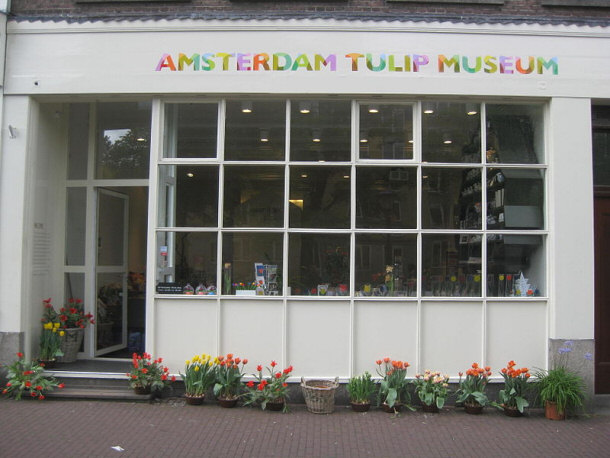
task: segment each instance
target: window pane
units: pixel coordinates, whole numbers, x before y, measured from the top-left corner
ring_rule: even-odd
[[[464,234],[446,235],[431,235],[423,234],[422,239],[422,261],[423,273],[422,280],[423,296],[446,296],[477,297],[481,295],[481,235],[468,235]]]
[[[350,224],[350,167],[312,166],[308,167],[292,167],[290,175],[290,227],[311,228],[349,228]]]
[[[218,166],[169,165],[160,167],[159,183],[160,187],[159,206],[159,220],[161,226],[172,227],[214,227],[218,225]]]
[[[335,101],[307,100],[305,101],[293,101],[291,105],[291,151],[290,156],[292,161],[349,161],[351,157],[351,143],[350,139],[351,125],[351,101]]]
[[[487,238],[487,295],[500,297],[509,296],[539,296],[544,294],[545,259],[542,236],[536,235],[489,234]]]
[[[416,228],[417,203],[416,168],[380,167],[359,167],[357,171],[356,192],[356,226],[360,228]]]
[[[242,294],[236,290],[252,290],[253,286],[259,286],[262,279],[262,292],[259,287],[258,294],[273,295],[282,294],[282,273],[281,268],[283,260],[283,234],[247,233],[236,233],[230,234],[224,233],[223,238],[223,280],[222,287],[223,294]]]
[[[98,122],[96,166],[96,178],[103,179],[148,178],[149,169],[151,106],[151,102],[122,102],[120,103],[100,103],[97,110]]]
[[[488,163],[520,163],[527,164],[544,162],[543,110],[541,105],[498,105],[490,104],[486,106],[487,128],[487,136],[486,157]]]
[[[166,121],[166,132],[163,156],[170,158],[216,158],[217,147],[218,103],[190,103],[188,104],[167,104],[165,113]]]
[[[283,227],[284,189],[284,167],[270,166],[227,166],[224,170],[224,227]]]
[[[69,141],[68,172],[67,176],[69,180],[83,179],[87,179],[87,169],[89,145],[88,146],[89,136],[89,104],[85,103],[70,104],[69,125]]]
[[[469,162],[478,163],[481,159],[480,112],[480,105],[476,104],[436,102],[424,102],[422,108],[422,133],[423,137],[422,154],[422,160],[426,162]]]
[[[356,285],[356,295],[363,296],[415,296],[417,291],[416,287],[417,243],[417,238],[415,234],[404,235],[358,234],[356,238],[355,265]]]
[[[79,265],[81,266],[85,264],[85,247],[86,225],[86,188],[81,187],[77,188],[67,188],[67,203],[66,226],[66,265],[74,266]]]
[[[544,225],[543,213],[544,201],[543,171],[530,169],[514,169],[504,168],[502,169],[489,169],[487,186],[488,214],[487,227],[491,229],[542,229]]]
[[[389,105],[367,104],[360,106],[360,115],[359,158],[364,159],[413,159],[413,109],[411,105]]]
[[[593,137],[593,177],[594,185],[599,186],[610,186],[610,106],[592,106]]]
[[[422,168],[422,224],[424,229],[476,229],[481,228],[481,169],[441,168]]]
[[[292,295],[349,295],[349,253],[350,235],[320,234],[289,234],[289,284]]]
[[[225,160],[283,160],[285,156],[285,138],[286,110],[284,101],[229,101],[226,105],[226,116]]]
[[[216,279],[217,253],[217,234],[205,232],[159,232],[157,236],[157,248],[158,264],[157,280],[161,282],[173,282],[183,287],[188,284],[195,288],[201,284],[211,293],[215,292],[217,283]]]
[[[65,283],[64,286],[65,287],[64,294],[64,304],[68,303],[69,299],[73,298],[77,299],[83,299],[85,296],[85,274],[81,273],[65,273],[64,278]]]

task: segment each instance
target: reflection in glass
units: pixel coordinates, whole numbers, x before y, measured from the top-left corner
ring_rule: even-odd
[[[283,235],[272,233],[250,233],[223,233],[223,269],[222,288],[223,294],[246,294],[241,291],[253,291],[261,295],[275,295],[282,294]],[[254,268],[256,263],[262,266],[258,269]]]
[[[78,188],[67,188],[67,202],[66,225],[66,265],[85,265],[85,247],[86,225],[86,188],[80,187]]]
[[[83,299],[85,296],[85,273],[65,273],[64,280],[64,304],[68,303],[69,299],[73,298],[76,299]]]
[[[411,105],[369,104],[361,104],[360,110],[359,158],[364,159],[413,159],[413,109]]]
[[[292,167],[290,178],[290,227],[311,228],[348,228],[350,224],[350,167],[314,166],[307,167]]]
[[[123,344],[124,301],[126,290],[124,282],[126,281],[123,273],[98,273],[97,277],[96,324],[95,322],[96,344],[96,350],[100,350],[117,345]]]
[[[157,280],[161,282],[175,282],[184,287],[188,283],[195,287],[201,284],[207,287],[211,291],[215,292],[216,286],[217,234],[213,232],[159,232],[157,236],[157,243],[158,269]]]
[[[380,234],[357,234],[356,239],[355,264],[356,295],[362,296],[416,296],[417,290],[417,236],[413,234],[404,235]]]
[[[543,115],[542,105],[492,104],[486,104],[487,135],[486,156],[487,163],[513,163],[532,164],[544,162],[544,148]]]
[[[610,106],[602,105],[597,105],[592,107],[593,137],[593,181],[595,186],[610,186]]]
[[[479,104],[474,104],[438,102],[426,102],[422,116],[422,160],[426,162],[464,162],[479,163],[481,159],[480,112]]]
[[[225,145],[225,160],[284,160],[285,138],[286,110],[284,101],[227,101],[226,106]]]
[[[218,166],[170,165],[160,167],[160,203],[159,208],[161,225],[168,227],[214,227],[218,225]]]
[[[165,133],[164,157],[175,158],[216,158],[217,143],[218,103],[177,103],[166,105],[165,118],[166,122]]]
[[[288,269],[290,294],[297,295],[344,296],[349,294],[349,270],[350,262],[349,257],[350,235],[324,234],[305,234],[291,233],[289,237],[289,265]]]
[[[291,128],[290,155],[292,161],[349,161],[351,156],[350,148],[351,116],[351,102],[347,101],[304,100],[291,102]]]
[[[477,297],[481,295],[481,242],[482,236],[478,234],[452,234],[448,235],[424,234],[422,238],[422,265],[423,271],[422,280],[423,296],[444,296],[467,297]]]
[[[283,226],[284,190],[284,168],[275,166],[226,166],[224,170],[224,227],[278,227]]]
[[[487,202],[488,210],[487,225],[488,229],[542,229],[544,225],[543,211],[544,207],[544,194],[543,171],[534,169],[499,168],[488,170],[487,189]]]
[[[96,178],[100,179],[143,178],[148,178],[149,168],[150,142],[151,108],[151,102],[125,102],[115,103],[105,102],[98,104],[97,114],[98,118],[97,148],[96,161]]]
[[[542,236],[527,234],[488,234],[487,239],[487,295],[501,297],[517,296],[522,297],[530,297],[544,295],[544,285],[545,259]]]
[[[481,229],[481,169],[475,168],[471,169],[453,168],[429,168],[422,168],[422,224],[424,229]]]
[[[88,153],[89,147],[88,143],[89,139],[89,103],[75,103],[69,105],[70,109],[69,114],[68,167],[67,179],[71,180],[82,179],[87,179],[87,173]]]
[[[417,200],[416,168],[396,167],[359,167],[357,171],[356,190],[356,226],[360,228],[416,228]]]

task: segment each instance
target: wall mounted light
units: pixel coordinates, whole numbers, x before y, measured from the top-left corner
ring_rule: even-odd
[[[423,113],[426,114],[433,114],[434,112],[434,105],[432,104],[433,103],[427,102],[423,104]]]
[[[365,131],[361,131],[360,134],[360,143],[367,143],[368,141]]]
[[[449,133],[445,133],[442,135],[443,143],[447,145],[452,144],[452,140],[450,135]]]
[[[466,111],[467,115],[472,116],[478,114],[477,105],[473,103],[469,103],[467,104],[466,105]]]
[[[315,142],[317,142],[316,143],[321,141],[321,133],[319,129],[315,129],[313,130],[312,141]]]
[[[379,106],[375,104],[371,104],[373,105],[369,105],[368,112],[372,114],[380,113],[379,112]]]
[[[253,110],[253,106],[251,101],[246,101],[241,103],[241,109],[242,113],[251,113]]]
[[[260,132],[260,141],[263,142],[268,142],[269,140],[269,131],[264,129],[261,129]]]

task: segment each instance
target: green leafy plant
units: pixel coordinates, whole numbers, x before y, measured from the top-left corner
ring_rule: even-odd
[[[247,359],[242,360],[238,357],[234,359],[233,354],[229,353],[225,356],[219,356],[215,358],[214,362],[217,366],[216,371],[216,378],[213,391],[216,397],[226,399],[234,399],[238,397],[243,390],[242,376],[244,376],[243,369],[243,365],[247,364]],[[240,362],[242,365],[240,368]]]
[[[500,373],[504,379],[504,388],[499,391],[499,395],[500,407],[505,409],[509,408],[516,409],[522,413],[529,404],[525,396],[528,388],[528,381],[530,377],[529,369],[525,367],[519,369],[515,369],[516,363],[510,360],[505,368],[501,369]]]
[[[351,402],[357,404],[366,404],[370,403],[370,399],[377,388],[377,385],[369,372],[364,372],[363,375],[352,377],[349,381],[346,387],[350,397]]]
[[[132,369],[127,375],[129,378],[129,387],[134,388],[140,387],[143,388],[150,387],[151,390],[160,390],[171,383],[175,381],[175,376],[170,376],[168,368],[162,365],[162,357],[154,360],[150,354],[144,352],[141,356],[136,353],[132,354]]]
[[[416,374],[413,383],[415,387],[415,391],[422,403],[429,406],[437,405],[435,406],[440,409],[444,406],[446,400],[449,395],[449,387],[448,383],[449,379],[449,375],[442,375],[440,372],[436,371],[425,370],[423,374]]]
[[[287,406],[285,402],[288,398],[288,387],[287,380],[293,370],[292,366],[287,367],[281,371],[276,369],[277,363],[271,360],[270,367],[265,367],[269,375],[266,377],[263,376],[263,368],[261,364],[257,366],[257,374],[252,374],[257,381],[250,381],[246,384],[245,405],[251,405],[258,404],[264,411],[269,402],[284,402],[283,410],[287,412]]]
[[[57,357],[63,356],[63,352],[61,350],[61,343],[65,333],[63,330],[59,329],[61,323],[57,322],[48,322],[43,324],[43,327],[40,338],[40,348],[39,359],[45,361],[51,361]]]
[[[187,396],[198,397],[203,397],[208,389],[214,384],[216,376],[216,366],[210,356],[210,355],[204,354],[200,355],[196,355],[190,360],[186,360],[185,365],[185,374],[180,373],[185,385],[185,392]]]
[[[391,409],[397,404],[403,404],[409,408],[410,398],[408,387],[409,383],[406,377],[408,367],[410,366],[408,362],[393,360],[387,357],[382,360],[377,360],[377,373],[382,377],[378,394],[377,404],[386,403]]]
[[[33,361],[25,361],[23,353],[19,352],[15,355],[19,358],[11,364],[7,366],[7,383],[5,387],[2,391],[2,394],[13,397],[18,400],[26,393],[31,397],[41,400],[45,399],[44,393],[52,390],[55,388],[64,388],[64,384],[58,382],[55,378],[44,375],[44,364],[40,364]]]
[[[489,400],[485,392],[489,377],[491,376],[491,368],[488,366],[482,368],[475,362],[466,372],[466,378],[462,380],[463,372],[458,373],[460,377],[459,383],[459,387],[456,392],[457,398],[457,402],[472,405],[477,405],[484,406],[488,404]]]

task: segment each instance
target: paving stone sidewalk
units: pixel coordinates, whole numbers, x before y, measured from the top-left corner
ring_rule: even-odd
[[[0,400],[0,456],[4,458],[21,457],[247,457],[475,457],[482,456],[505,457],[610,457],[610,415],[581,416],[561,423],[545,420],[541,410],[534,410],[523,418],[510,418],[488,407],[483,415],[469,415],[459,408],[446,408],[439,414],[425,414],[420,411],[402,413],[398,417],[373,408],[369,413],[354,413],[346,406],[337,405],[333,414],[319,415],[309,413],[304,405],[290,405],[290,412],[285,414],[244,407],[223,410],[211,401],[202,406],[187,406],[180,398],[145,403],[53,400]]]

